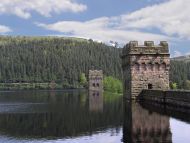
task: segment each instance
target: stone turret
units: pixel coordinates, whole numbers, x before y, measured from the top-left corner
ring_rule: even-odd
[[[103,71],[101,70],[89,70],[89,90],[103,90]]]
[[[159,89],[164,90],[169,89],[169,76],[170,58],[168,44],[167,42],[163,41],[158,45],[154,45],[154,41],[146,41],[145,40],[144,45],[139,45],[137,41],[131,41],[123,48],[122,57],[123,80],[124,84],[124,93],[126,98],[130,99],[134,99],[140,94],[143,89]]]

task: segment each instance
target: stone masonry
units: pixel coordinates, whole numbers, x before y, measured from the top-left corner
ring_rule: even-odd
[[[101,70],[89,70],[89,90],[97,90],[102,91],[103,89],[103,71]]]
[[[131,41],[125,46],[124,46],[122,54],[122,62],[123,76],[124,94],[127,99],[136,99],[143,89],[156,89],[165,90],[169,89],[169,76],[170,58],[168,44],[167,42],[163,41],[158,45],[154,45],[154,41],[146,41],[145,40],[144,45],[138,45],[138,41]]]

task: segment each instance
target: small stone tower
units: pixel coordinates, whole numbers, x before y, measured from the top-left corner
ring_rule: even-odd
[[[103,90],[103,71],[101,70],[89,70],[89,90]]]
[[[163,41],[158,45],[154,45],[154,41],[146,41],[145,40],[144,45],[138,45],[138,41],[131,41],[123,48],[122,57],[123,80],[125,98],[130,99],[134,99],[140,94],[143,89],[157,89],[164,90],[169,89],[169,76],[170,58],[168,44],[167,42]]]

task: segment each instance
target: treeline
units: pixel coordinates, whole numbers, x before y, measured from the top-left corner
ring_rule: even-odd
[[[107,78],[107,83],[112,83],[105,88],[114,89],[117,85],[117,90],[121,91],[120,84],[116,79],[122,80],[122,72],[120,55],[122,50],[119,48],[108,46],[102,43],[93,42],[92,40],[88,40],[76,38],[43,37],[6,37],[0,36],[0,89],[7,87],[24,89],[27,88],[50,88],[53,86],[57,88],[78,88],[86,85],[86,80],[88,76],[88,71],[91,69],[100,69],[104,71],[104,77],[111,77],[114,79]],[[173,60],[171,62],[170,79],[171,83],[177,85],[177,88],[186,89],[190,89],[190,62],[177,61]],[[115,82],[117,84],[111,84]]]
[[[87,77],[89,69],[102,69],[105,75],[114,77],[120,79],[122,78],[121,73],[121,61],[119,57],[121,50],[114,47],[108,46],[102,43],[93,42],[92,40],[88,40],[73,38],[39,37],[0,37],[0,83],[47,83],[54,82],[64,87],[80,87],[80,74],[84,72]]]
[[[171,60],[170,75],[171,87],[179,89],[185,89],[190,90],[190,62],[180,61]]]

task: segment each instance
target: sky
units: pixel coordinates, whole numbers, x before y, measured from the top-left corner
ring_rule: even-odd
[[[118,42],[121,46],[132,40],[139,41],[139,44],[143,44],[144,41],[155,41],[155,44],[159,44],[159,41],[168,41],[170,48],[171,57],[186,55],[190,55],[190,0],[0,0],[0,35],[10,35],[17,36],[15,35],[30,36],[58,36],[79,37],[101,41],[105,43],[112,41]]]

